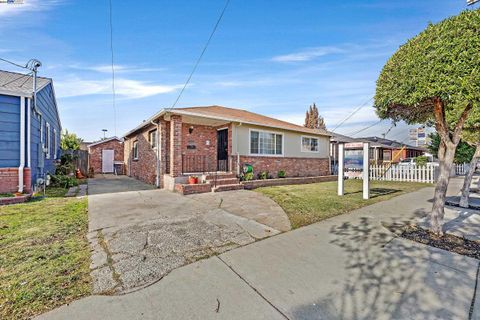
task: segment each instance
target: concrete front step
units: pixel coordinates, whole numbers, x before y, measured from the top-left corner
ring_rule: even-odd
[[[239,184],[239,179],[235,178],[225,178],[227,179],[222,178],[221,179],[217,179],[216,182],[213,178],[213,180],[206,180],[213,186],[228,185]]]
[[[236,190],[240,190],[244,189],[244,186],[240,184],[230,184],[228,185],[222,185],[212,188],[212,191],[215,192],[229,191]]]

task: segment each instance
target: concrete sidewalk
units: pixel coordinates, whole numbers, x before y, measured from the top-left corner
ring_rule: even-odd
[[[463,319],[480,319],[479,301],[473,301],[479,261],[395,237],[382,225],[418,219],[430,209],[433,188],[426,188],[416,192],[399,196],[316,224],[272,237],[175,270],[160,281],[142,290],[121,296],[91,296],[38,317],[42,319]],[[480,301],[480,292],[476,296]]]

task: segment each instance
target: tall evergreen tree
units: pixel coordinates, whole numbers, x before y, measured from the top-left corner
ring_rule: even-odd
[[[322,129],[326,130],[326,127],[325,122],[323,117],[319,115],[319,113],[318,108],[317,108],[315,103],[313,103],[309,108],[306,113],[305,121],[304,126],[308,128],[317,129]]]

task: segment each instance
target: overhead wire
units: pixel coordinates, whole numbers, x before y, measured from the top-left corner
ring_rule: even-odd
[[[169,109],[171,109],[175,108],[177,104],[184,92],[186,88],[193,76],[197,68],[207,49],[223,17],[228,6],[229,6],[230,0],[227,0],[220,15],[219,16],[210,35],[201,52],[195,63],[193,68],[190,73],[186,81],[173,104],[172,105]]]
[[[112,104],[114,116],[113,115],[114,129],[115,136],[117,135],[116,110],[116,100],[115,79],[114,54],[113,37],[113,19],[112,0],[109,0],[109,17],[110,37],[110,41],[111,61],[112,83]]]
[[[2,58],[0,58],[0,60],[15,66],[20,68],[27,69],[27,67],[16,63],[6,59]]]
[[[330,132],[334,133],[336,129],[337,129],[342,125],[354,115],[364,107],[368,104],[367,103],[374,99],[371,97],[352,112],[343,120],[335,126],[335,128]]]

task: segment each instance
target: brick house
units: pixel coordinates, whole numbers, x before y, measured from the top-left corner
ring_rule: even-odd
[[[255,175],[266,170],[275,178],[280,170],[285,170],[287,177],[304,177],[329,175],[329,134],[322,130],[315,130],[243,110],[216,106],[167,109],[162,110],[129,132],[124,137],[124,150],[126,173],[130,176],[159,187],[189,193],[188,188],[194,188],[198,191],[218,191],[242,188],[237,179],[244,164],[250,164],[253,168]],[[188,175],[197,174],[204,183],[194,187],[186,185]],[[211,180],[215,178],[214,186]]]
[[[117,137],[113,137],[106,139],[95,142],[88,145],[89,163],[89,168],[93,168],[94,173],[111,173],[115,172],[119,174],[123,174],[124,168],[124,149],[123,140]]]

